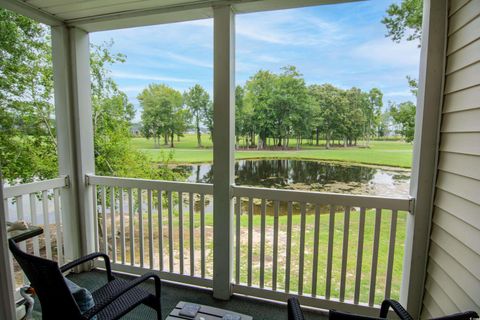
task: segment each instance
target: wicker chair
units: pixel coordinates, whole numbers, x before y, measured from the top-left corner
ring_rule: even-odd
[[[379,317],[362,316],[354,314],[346,313],[334,310],[329,310],[329,319],[336,320],[366,320],[387,319],[388,312],[391,307],[401,320],[414,320],[411,316],[402,306],[398,301],[387,299],[382,302]],[[288,300],[288,320],[305,320],[298,300],[295,296]],[[477,313],[472,311],[462,313],[458,313],[442,317],[431,319],[432,320],[467,320],[477,318],[479,317]]]
[[[30,281],[41,303],[43,319],[61,319],[84,320],[96,317],[97,320],[118,319],[142,303],[156,310],[157,319],[161,319],[160,289],[160,278],[154,274],[149,273],[130,281],[115,278],[112,274],[109,257],[105,254],[99,253],[93,253],[60,267],[53,261],[28,254],[19,249],[14,241],[10,239],[9,244],[10,250]],[[74,267],[100,257],[104,259],[108,283],[91,294],[96,305],[82,314],[64,279],[62,273]],[[136,287],[141,283],[152,277],[155,282],[155,295]]]

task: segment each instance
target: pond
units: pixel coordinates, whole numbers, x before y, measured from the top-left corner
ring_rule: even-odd
[[[328,192],[385,196],[392,196],[409,195],[410,171],[405,169],[367,166],[317,161],[293,160],[240,160],[235,162],[235,183],[239,185],[272,188],[319,191]],[[185,181],[192,182],[213,183],[213,163],[200,164],[178,165],[173,169],[187,177]]]

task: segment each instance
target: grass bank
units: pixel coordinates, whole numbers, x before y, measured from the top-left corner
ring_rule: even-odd
[[[340,161],[344,162],[375,165],[410,168],[412,159],[412,144],[399,141],[371,141],[369,148],[355,147],[337,147],[327,150],[323,145],[317,146],[305,144],[298,150],[237,150],[235,153],[235,159],[273,159],[277,158],[288,159]],[[134,138],[133,143],[135,147],[145,153],[152,161],[157,162],[161,161],[169,151],[173,151],[173,163],[201,163],[213,161],[212,145],[210,139],[205,135],[203,141],[204,148],[196,148],[196,138],[193,134],[188,134],[179,141],[173,149],[165,146],[155,146],[152,139],[148,140],[144,138]]]

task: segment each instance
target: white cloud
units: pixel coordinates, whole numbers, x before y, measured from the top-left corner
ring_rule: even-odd
[[[395,91],[387,92],[383,95],[386,97],[404,97],[406,96],[411,97],[412,95],[411,91],[409,90],[404,90],[402,91]]]
[[[258,61],[260,61],[272,63],[278,63],[282,61],[282,59],[278,57],[270,55],[265,54],[261,54],[256,57]]]
[[[192,83],[198,81],[194,79],[183,78],[169,77],[163,76],[159,76],[142,73],[143,74],[127,72],[114,71],[111,75],[115,78],[127,79],[144,80],[162,81],[173,82],[183,82]]]
[[[391,67],[409,67],[418,66],[419,60],[420,50],[415,42],[410,42],[404,41],[400,43],[395,43],[386,38],[380,38],[362,44],[354,49],[352,52],[353,59],[358,58],[381,64],[387,65]]]
[[[213,69],[213,64],[208,62],[205,62],[201,60],[178,54],[170,52],[169,52],[165,54],[167,55],[166,56],[174,60],[196,66],[201,67]]]
[[[271,29],[269,30],[265,28],[257,28],[254,24],[253,26],[249,24],[244,24],[242,27],[236,28],[236,34],[239,35],[244,36],[251,39],[275,44],[288,44],[289,42],[285,35],[278,33]]]
[[[211,18],[207,19],[194,20],[182,22],[183,25],[187,25],[191,26],[200,27],[213,28],[213,19],[209,19]]]
[[[145,86],[133,85],[135,86],[120,86],[119,89],[127,94],[129,98],[130,98],[134,97],[129,94],[133,93],[136,93],[141,91],[147,87]]]
[[[298,10],[285,10],[283,11],[263,12],[259,13],[242,15],[237,18],[236,29],[237,35],[252,40],[280,45],[299,46],[324,46],[332,43],[338,41],[343,38],[343,34],[337,31],[341,29],[338,24]]]

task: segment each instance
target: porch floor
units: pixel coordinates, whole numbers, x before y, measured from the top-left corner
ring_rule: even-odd
[[[184,301],[216,307],[250,315],[255,319],[276,320],[287,319],[287,308],[285,304],[281,304],[239,296],[234,296],[228,301],[223,301],[213,298],[211,290],[198,288],[194,288],[170,283],[162,282],[162,293],[161,297],[162,309],[162,316],[164,319],[179,301]],[[104,271],[94,270],[93,271],[79,274],[70,274],[68,278],[83,287],[94,290],[103,285],[106,281],[106,276]],[[155,319],[155,312],[149,308],[141,305],[122,318],[134,320],[140,319],[144,320],[151,319]],[[310,320],[319,320],[328,319],[323,314],[310,311],[305,311],[306,318]],[[154,293],[154,286],[152,282],[147,282],[141,286]],[[34,319],[41,319],[41,314],[38,310],[34,315]],[[127,279],[131,278],[131,276],[120,274],[115,276]],[[40,304],[36,302],[36,309],[37,309]]]

